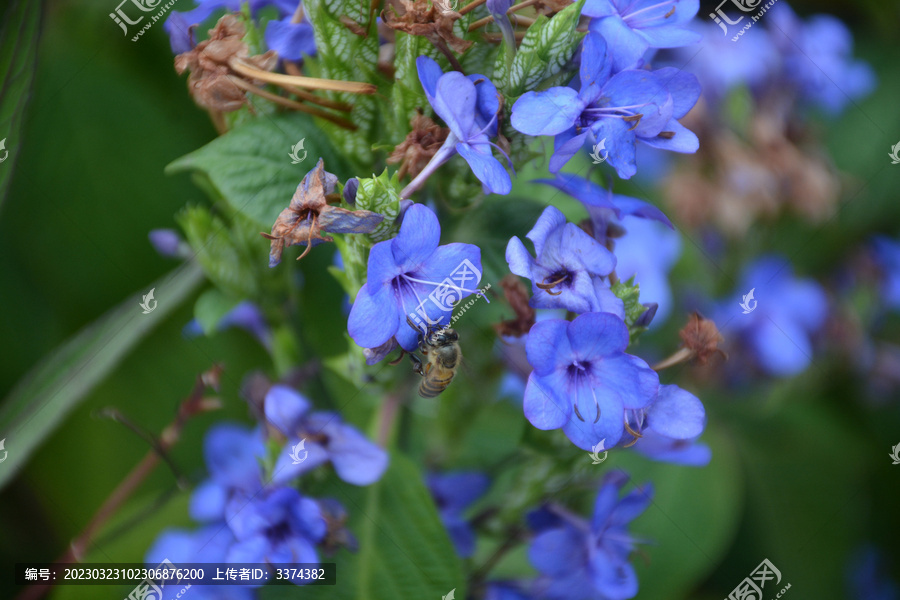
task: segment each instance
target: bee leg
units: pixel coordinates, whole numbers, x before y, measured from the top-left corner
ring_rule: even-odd
[[[406,352],[403,348],[400,348],[400,352],[399,356],[395,359],[389,362],[390,366],[395,366],[401,362]]]
[[[409,353],[410,360],[413,364],[413,368],[414,372],[415,372],[421,376],[424,376],[424,372],[422,362],[415,354]]]

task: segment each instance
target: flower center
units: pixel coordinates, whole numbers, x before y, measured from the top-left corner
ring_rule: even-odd
[[[559,286],[566,288],[570,288],[573,280],[573,273],[564,267],[545,277],[541,283],[534,284],[539,288],[544,290],[551,295],[560,295],[563,291],[552,291]]]

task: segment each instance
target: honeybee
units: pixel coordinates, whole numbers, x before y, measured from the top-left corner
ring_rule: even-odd
[[[423,377],[418,389],[419,396],[426,398],[432,398],[437,396],[449,386],[455,375],[462,358],[460,347],[458,342],[459,336],[454,329],[449,328],[429,327],[425,333],[419,333],[419,349],[428,362],[424,364],[420,358],[410,352],[410,358],[413,363],[414,371]],[[409,321],[410,326],[416,327]]]

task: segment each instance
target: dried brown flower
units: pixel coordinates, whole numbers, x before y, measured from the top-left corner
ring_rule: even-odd
[[[387,160],[388,164],[401,163],[398,176],[401,180],[408,173],[413,179],[420,173],[443,144],[447,137],[449,129],[438,126],[430,118],[419,113],[411,121],[411,130],[402,143],[397,145]]]
[[[716,324],[711,320],[705,318],[695,311],[689,317],[687,324],[680,330],[679,335],[682,340],[684,347],[690,351],[700,365],[705,365],[711,356],[717,353],[727,358],[726,353],[717,346],[725,340],[718,330]]]
[[[322,232],[341,233],[370,233],[379,225],[385,216],[366,210],[349,210],[328,204],[327,195],[333,192],[338,181],[336,176],[324,170],[324,161],[320,158],[315,168],[309,172],[298,186],[288,207],[283,210],[274,223],[270,234],[260,233],[271,241],[270,254],[270,268],[279,264],[285,246],[298,245],[307,245],[306,250],[299,256],[298,260],[307,254],[312,246],[318,243],[333,241],[331,237],[323,236]]]
[[[233,73],[227,62],[234,57],[239,58],[254,68],[265,71],[271,71],[275,66],[278,59],[277,54],[271,50],[261,55],[250,56],[247,44],[242,41],[245,34],[244,25],[236,15],[227,14],[219,20],[214,28],[210,30],[210,38],[197,44],[192,50],[175,56],[175,70],[179,75],[189,69],[188,88],[197,105],[212,111],[229,112],[241,108],[246,102],[245,91],[228,78],[241,76]],[[265,84],[261,81],[250,79],[250,84],[258,86]]]
[[[494,326],[500,336],[520,337],[528,333],[535,322],[535,310],[529,305],[529,295],[526,287],[517,276],[509,274],[500,281],[506,299],[516,316],[514,319],[504,321]]]
[[[388,8],[382,13],[382,20],[393,29],[402,31],[411,35],[421,36],[426,38],[439,48],[448,46],[457,53],[464,53],[473,43],[456,36],[453,30],[453,23],[463,15],[455,11],[449,10],[448,6],[440,6],[425,0],[389,0]]]

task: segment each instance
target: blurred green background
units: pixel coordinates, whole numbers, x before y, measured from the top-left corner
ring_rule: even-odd
[[[209,202],[187,175],[163,176],[164,166],[216,136],[206,114],[194,105],[172,67],[172,54],[160,22],[134,44],[108,19],[114,0],[45,2],[35,82],[20,136],[18,158],[0,169],[14,169],[11,186],[0,210],[0,398],[49,351],[132,294],[143,291],[178,264],[158,256],[146,239],[149,229],[175,226],[173,215],[186,204]],[[657,543],[648,547],[649,567],[640,566],[641,598],[722,598],[764,558],[769,558],[792,586],[789,598],[843,598],[847,559],[862,542],[872,541],[883,550],[894,573],[900,573],[899,530],[900,467],[889,464],[889,447],[900,442],[900,398],[886,398],[878,408],[866,402],[860,381],[834,368],[821,356],[807,373],[794,381],[763,384],[740,394],[707,393],[695,386],[711,417],[705,438],[715,451],[712,465],[700,470],[661,466],[629,456],[616,460],[639,481],[655,481],[658,501],[633,528]],[[198,373],[218,361],[226,365],[222,389],[225,410],[191,420],[172,458],[194,480],[202,476],[201,436],[210,424],[223,418],[246,419],[247,409],[237,392],[244,372],[269,366],[268,356],[246,333],[232,330],[209,339],[184,340],[180,330],[192,316],[192,297],[135,347],[111,376],[88,395],[0,493],[0,597],[12,597],[11,564],[20,561],[49,561],[60,555],[112,489],[146,452],[146,444],[124,427],[95,416],[98,409],[114,405],[142,427],[156,433],[167,424]],[[900,166],[890,166],[887,151],[900,137],[897,5],[878,2],[791,1],[798,13],[827,12],[843,18],[855,32],[857,55],[871,62],[880,77],[877,92],[824,129],[828,151],[861,190],[826,228],[791,223],[775,230],[758,225],[748,242],[796,255],[797,270],[822,277],[873,232],[900,234]],[[104,536],[90,561],[138,561],[163,525],[189,525],[185,493],[176,493],[173,474],[161,466],[144,484],[119,521],[126,529]],[[713,269],[688,243],[676,273],[686,281],[715,277]],[[60,587],[54,598],[119,598],[128,592],[117,588]],[[327,252],[315,252],[301,264],[307,286],[326,280]],[[188,10],[190,0],[179,0],[174,9]],[[16,441],[10,437],[5,448],[14,454]],[[339,337],[326,352],[339,352]]]

